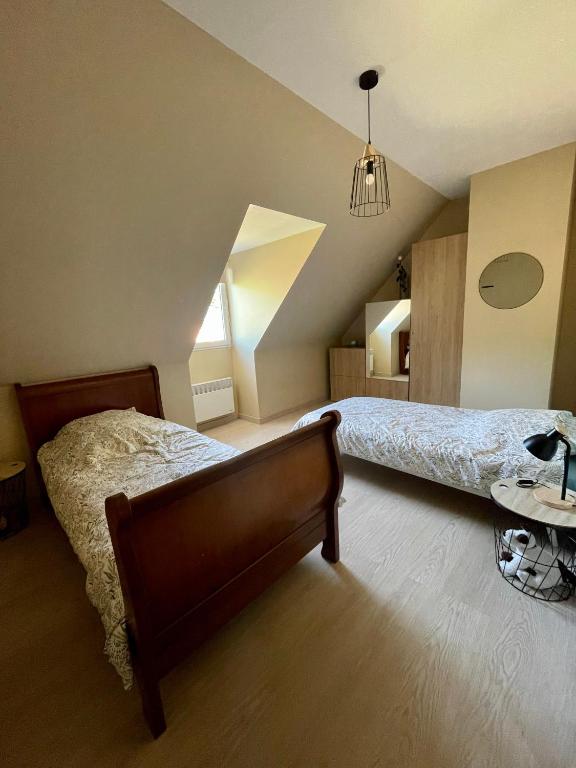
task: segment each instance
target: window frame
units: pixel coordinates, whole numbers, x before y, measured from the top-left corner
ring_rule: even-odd
[[[224,348],[228,348],[232,346],[227,288],[226,282],[220,281],[217,285],[213,293],[210,304],[214,300],[214,296],[219,292],[222,311],[225,338],[223,340],[199,342],[195,340],[194,351],[201,350]],[[204,321],[203,321],[197,335],[199,335]],[[210,306],[209,306],[204,317],[205,318]]]

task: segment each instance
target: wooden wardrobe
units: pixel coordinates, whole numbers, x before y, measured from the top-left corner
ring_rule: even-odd
[[[460,402],[461,367],[466,266],[467,233],[416,243],[412,246],[411,289],[410,374],[409,400],[417,402],[458,406]]]
[[[334,401],[355,396],[371,396],[441,405],[460,406],[461,367],[467,243],[467,233],[414,243],[412,247],[411,282],[411,323],[409,339],[410,357],[409,381],[398,381],[392,379],[366,376],[367,362],[367,350],[358,348],[333,348],[330,352],[331,396]]]

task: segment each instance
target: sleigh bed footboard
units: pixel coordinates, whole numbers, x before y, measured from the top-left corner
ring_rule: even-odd
[[[342,485],[342,472],[335,432],[341,418],[337,412],[328,412],[315,423],[238,456],[128,500],[123,493],[106,499],[106,513],[122,586],[133,665],[141,694],[144,713],[154,738],[159,736],[166,728],[159,683],[163,676],[319,543],[323,542],[322,555],[333,563],[339,558],[337,505]]]

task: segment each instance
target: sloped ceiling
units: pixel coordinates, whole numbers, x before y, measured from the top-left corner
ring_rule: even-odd
[[[244,351],[254,351],[288,293],[289,289],[321,236],[324,228],[317,224],[315,228],[303,230],[287,238],[276,239],[249,250],[232,255],[228,262],[228,292],[234,347],[243,347]]]
[[[317,224],[314,230],[308,228],[290,236],[265,243],[255,248],[232,255],[228,263],[230,268],[226,270],[233,343],[233,369],[239,413],[256,418],[261,417],[261,399],[259,395],[263,378],[267,380],[267,374],[257,362],[255,352],[259,347],[262,336],[269,327],[295,279],[323,232],[325,226]],[[304,396],[304,402],[312,398]]]
[[[316,229],[320,223],[250,204],[247,211],[233,246],[231,254],[234,254],[264,245],[308,230]]]
[[[7,161],[0,181],[2,276],[0,291],[0,382],[27,381],[131,366],[149,362],[182,364],[179,376],[188,376],[188,362],[194,339],[250,203],[325,223],[326,229],[269,330],[272,339],[328,340],[345,328],[352,311],[391,266],[394,256],[444,203],[442,196],[392,162],[389,167],[393,208],[388,215],[358,221],[347,213],[352,167],[363,142],[158,0],[99,0],[98,4],[63,0],[57,3],[18,3],[3,7],[10,45],[2,47],[6,145],[1,150]]]
[[[452,198],[466,193],[470,174],[571,141],[576,140],[576,3],[566,0],[483,0],[471,3],[460,0],[404,0],[393,2],[389,0],[242,0],[166,0],[173,6],[234,50],[357,135],[365,136],[365,101],[354,80],[362,70],[376,66],[385,72],[373,99],[373,142],[403,167]]]

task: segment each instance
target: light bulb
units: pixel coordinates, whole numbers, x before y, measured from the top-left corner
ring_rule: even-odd
[[[368,159],[366,166],[366,177],[365,182],[367,186],[373,185],[375,180],[374,173],[374,162],[372,159]]]

